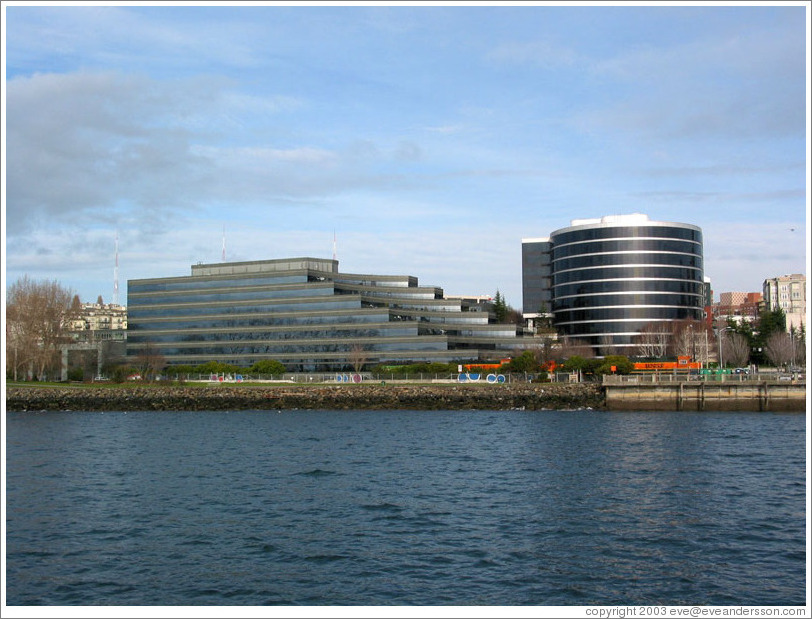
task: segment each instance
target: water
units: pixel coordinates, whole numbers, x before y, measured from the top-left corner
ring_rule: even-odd
[[[738,413],[650,413],[478,411],[243,411],[237,412],[7,413],[7,605],[501,605],[692,604],[801,605],[805,603],[805,417],[800,414]]]

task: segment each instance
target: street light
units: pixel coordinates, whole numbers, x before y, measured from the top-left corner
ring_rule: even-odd
[[[721,370],[724,368],[722,352],[722,339],[721,334],[726,331],[730,331],[735,330],[730,327],[721,327],[713,330],[716,334],[719,348],[719,369]]]

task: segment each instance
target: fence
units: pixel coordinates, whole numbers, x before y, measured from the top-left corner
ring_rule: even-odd
[[[486,384],[550,382],[569,382],[572,377],[568,374],[560,374],[550,375],[545,381],[536,374],[526,373],[491,373],[487,374],[465,373],[442,374],[420,373],[409,375],[390,373],[350,372],[316,372],[314,373],[287,373],[280,375],[244,374],[199,374],[187,375],[182,379],[195,382],[223,383],[262,382],[283,382],[301,384],[354,384],[372,382],[401,383],[443,383]]]
[[[779,381],[793,383],[805,383],[805,373],[795,373],[766,371],[754,373],[740,374],[682,374],[664,373],[617,375],[604,375],[602,384],[651,384],[699,382],[712,383],[753,383],[769,381]]]

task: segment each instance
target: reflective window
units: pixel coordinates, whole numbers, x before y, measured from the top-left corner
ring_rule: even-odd
[[[701,231],[688,228],[665,226],[612,226],[589,228],[564,232],[551,236],[551,240],[556,247],[569,243],[590,240],[626,238],[631,239],[642,237],[677,239],[687,240],[702,243],[702,235]]]
[[[654,320],[658,319],[677,320],[686,317],[686,311],[690,308],[682,307],[630,307],[628,308],[613,308],[574,310],[556,312],[555,318],[557,326],[572,322],[595,321],[606,321],[626,319]]]
[[[139,306],[170,303],[175,304],[185,303],[220,302],[231,302],[245,300],[301,298],[307,298],[333,295],[333,289],[329,287],[320,287],[304,289],[299,287],[283,289],[267,289],[263,288],[243,290],[245,289],[211,291],[191,292],[184,294],[151,294],[143,297],[128,294],[128,303],[130,307]]]
[[[571,309],[613,306],[623,307],[636,305],[655,306],[660,305],[702,307],[704,298],[700,295],[662,294],[638,293],[633,294],[572,296],[564,298],[557,298],[552,308],[553,312]]]
[[[695,281],[659,279],[649,280],[626,279],[624,280],[616,280],[594,281],[560,285],[555,288],[556,299],[560,299],[570,296],[602,293],[623,292],[670,292],[704,295],[704,283]]]
[[[700,255],[702,247],[697,242],[665,239],[625,239],[623,240],[599,241],[587,241],[577,242],[561,246],[557,245],[553,248],[552,255],[553,261],[575,255],[624,251],[644,252],[649,251],[683,253]]]
[[[636,335],[641,329],[651,322],[651,318],[646,318],[641,320],[621,321],[612,321],[608,320],[595,322],[573,322],[557,324],[562,334],[576,338],[580,335],[609,334],[616,333],[632,333]],[[701,314],[688,308],[680,308],[676,315],[671,318],[673,320],[692,319],[697,320],[701,320]]]
[[[557,274],[570,269],[580,269],[598,266],[629,265],[659,265],[682,266],[698,268],[702,268],[702,257],[691,254],[665,253],[613,253],[611,254],[593,254],[562,259],[555,262],[555,270]]]
[[[569,271],[562,273],[556,273],[553,278],[553,286],[569,283],[588,280],[642,278],[702,281],[702,270],[681,267],[653,266],[629,266],[627,267],[606,267],[590,268],[574,271]]]
[[[269,276],[255,277],[220,279],[213,279],[201,277],[191,277],[183,279],[166,281],[148,281],[144,283],[128,281],[128,294],[137,293],[202,290],[206,289],[245,286],[262,286],[297,283],[306,283],[308,280],[306,275]]]
[[[306,314],[277,316],[273,314],[259,314],[236,317],[232,315],[205,316],[198,318],[180,318],[176,320],[153,320],[140,318],[134,327],[130,323],[128,331],[148,329],[212,329],[242,326],[278,326],[320,324],[336,324],[340,325],[376,322],[388,322],[388,312],[376,313],[367,313],[368,311],[354,315],[337,315],[333,314],[317,315]]]
[[[193,305],[165,306],[153,308],[128,308],[128,328],[133,318],[150,317],[173,317],[207,315],[215,311],[223,313],[231,313],[237,316],[253,313],[261,313],[273,311],[310,310],[316,311],[320,310],[349,309],[360,306],[360,299],[351,297],[332,297],[321,303],[311,302],[275,304],[270,301],[259,304],[221,304],[217,305],[207,304]]]

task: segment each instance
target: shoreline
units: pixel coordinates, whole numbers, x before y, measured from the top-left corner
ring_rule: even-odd
[[[398,383],[382,382],[355,384],[301,383],[274,383],[108,384],[60,384],[16,383],[6,388],[6,410],[17,412],[74,411],[140,411],[315,410],[570,410],[587,409],[608,411],[720,411],[797,412],[807,409],[805,384],[794,385],[772,382],[716,384],[696,383],[629,384],[571,383],[508,383],[504,384],[470,383]]]
[[[59,386],[11,386],[6,388],[6,407],[8,411],[163,411],[332,409],[389,410],[454,410],[485,409],[494,410],[605,409],[605,397],[600,384],[538,383],[534,384],[462,385],[368,383],[356,385],[291,384],[260,386],[255,385],[145,386],[95,386],[91,385]]]

